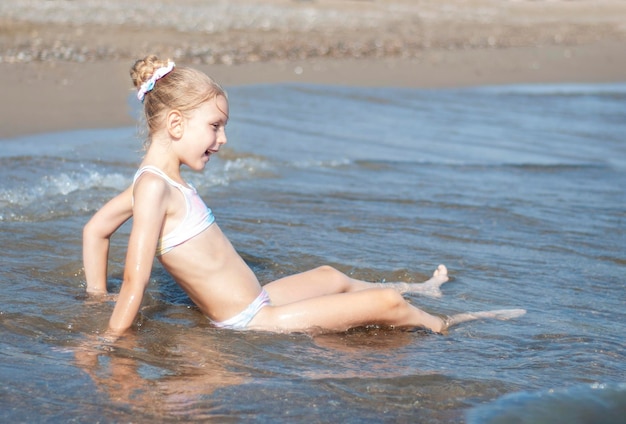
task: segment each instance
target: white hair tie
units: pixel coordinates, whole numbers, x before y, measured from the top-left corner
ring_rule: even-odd
[[[169,60],[167,66],[156,69],[152,76],[146,81],[142,84],[137,93],[137,98],[143,102],[146,93],[150,92],[154,87],[155,83],[169,73],[175,67],[175,63]]]

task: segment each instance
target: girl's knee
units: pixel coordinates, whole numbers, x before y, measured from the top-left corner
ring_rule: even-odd
[[[317,272],[328,273],[332,274],[335,273],[340,272],[333,267],[328,265],[323,265],[316,268],[315,268]]]
[[[376,291],[380,311],[381,323],[383,323],[395,326],[404,326],[409,322],[412,311],[412,307],[407,301],[399,292],[392,288],[383,288]]]
[[[396,290],[392,288],[382,288],[377,290],[377,296],[380,302],[384,304],[387,309],[395,309],[399,307],[405,306],[407,303],[403,296]]]
[[[335,292],[345,292],[350,290],[350,283],[351,279],[346,275],[340,271],[331,266],[327,265],[323,265],[315,269],[319,276],[324,282],[332,284]]]
[[[321,275],[322,275],[327,279],[347,279],[347,276],[338,270],[331,266],[327,265],[323,265],[316,268],[315,271]]]

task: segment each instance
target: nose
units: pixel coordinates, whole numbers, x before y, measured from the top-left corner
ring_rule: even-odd
[[[224,128],[220,133],[217,140],[220,145],[225,145],[227,142],[226,130],[225,132]]]

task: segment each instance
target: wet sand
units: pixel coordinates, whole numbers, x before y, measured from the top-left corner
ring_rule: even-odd
[[[242,2],[214,2],[188,1],[182,6],[171,0],[139,1],[128,7],[122,0],[72,2],[50,1],[21,3],[17,0],[5,0],[0,7],[0,89],[3,96],[0,117],[0,138],[52,131],[133,125],[128,109],[130,86],[128,70],[135,59],[151,52],[174,59],[178,64],[198,66],[227,87],[244,84],[304,82],[318,84],[436,88],[518,83],[597,83],[626,81],[626,3],[618,1],[522,1],[480,0],[443,2],[419,0],[341,0],[271,0]]]

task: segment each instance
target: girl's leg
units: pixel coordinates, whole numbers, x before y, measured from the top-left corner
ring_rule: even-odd
[[[497,310],[473,312],[461,313],[444,318],[444,323],[446,329],[452,326],[465,322],[482,319],[493,319],[506,320],[519,317],[525,314],[527,310],[521,309],[505,309],[501,310]]]
[[[263,287],[268,291],[274,305],[281,305],[315,297],[333,294],[346,293],[375,288],[392,288],[401,293],[411,292],[433,297],[441,297],[440,286],[448,280],[447,268],[443,265],[439,265],[430,279],[423,283],[388,282],[382,283],[371,283],[354,279],[329,266],[324,266],[305,272],[282,278],[267,284]]]
[[[427,313],[409,304],[396,289],[388,288],[372,288],[343,293],[318,296],[278,306],[272,301],[272,306],[265,306],[251,321],[248,328],[255,330],[286,332],[315,330],[338,331],[344,331],[355,327],[378,324],[399,327],[420,327],[439,332],[444,329],[446,323],[443,319]]]
[[[510,319],[523,315],[526,311],[521,309],[486,311],[464,313],[442,318],[432,315],[417,308],[407,302],[397,290],[390,288],[377,288],[315,297],[279,306],[265,306],[251,321],[248,328],[255,330],[286,332],[315,330],[344,331],[351,328],[368,325],[387,325],[403,328],[424,328],[437,332],[443,332],[451,326],[464,322],[480,319],[492,318],[497,319]]]

